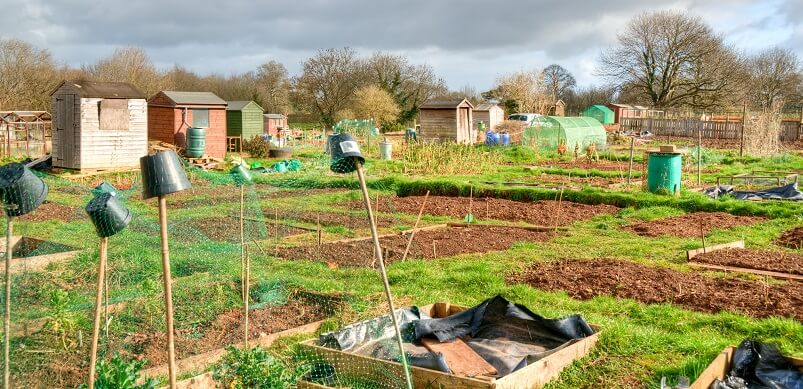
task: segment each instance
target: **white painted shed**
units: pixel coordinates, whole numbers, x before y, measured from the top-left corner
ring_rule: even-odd
[[[120,170],[139,167],[139,159],[148,153],[147,105],[145,95],[130,84],[115,82],[71,81],[63,81],[51,92],[53,117],[52,134],[52,161],[54,167],[89,171]]]

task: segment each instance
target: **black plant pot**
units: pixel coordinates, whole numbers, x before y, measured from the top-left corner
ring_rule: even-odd
[[[167,150],[158,152],[152,155],[141,157],[140,161],[142,178],[143,194],[144,199],[165,195],[189,189],[192,186],[187,178],[178,156],[173,150]]]
[[[333,172],[342,174],[347,173],[351,173],[357,169],[355,158],[359,161],[360,164],[364,164],[365,159],[362,155],[357,142],[350,134],[341,133],[333,135],[330,139],[331,163],[330,168]]]
[[[131,212],[120,203],[115,196],[110,193],[102,193],[95,196],[88,204],[85,209],[96,228],[99,237],[108,237],[116,234],[124,229],[130,222],[132,218]]]
[[[21,216],[30,213],[42,204],[46,197],[48,192],[48,187],[43,181],[24,165],[20,163],[12,163],[0,167],[0,197],[4,206],[7,216]]]
[[[252,177],[250,173],[248,168],[243,164],[238,164],[231,169],[229,173],[233,178],[236,185],[239,186],[250,184],[252,181]]]

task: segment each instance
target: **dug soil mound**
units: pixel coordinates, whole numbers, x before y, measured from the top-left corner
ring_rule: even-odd
[[[67,206],[55,203],[46,202],[42,204],[32,212],[20,217],[19,220],[30,222],[41,222],[51,220],[58,220],[66,222],[77,219],[83,212],[79,213],[80,209]]]
[[[639,235],[644,236],[655,237],[665,235],[681,237],[700,237],[701,233],[707,234],[714,229],[727,229],[737,226],[754,224],[766,220],[765,218],[761,217],[737,216],[722,212],[694,212],[672,217],[648,221],[643,221],[630,224],[625,228]]]
[[[732,311],[755,317],[780,316],[803,320],[803,283],[793,282],[768,285],[764,283],[739,279],[710,277],[694,272],[681,272],[664,268],[654,268],[623,260],[600,259],[596,260],[572,260],[538,263],[523,271],[508,278],[509,283],[524,283],[539,289],[554,291],[564,290],[572,297],[585,300],[600,295],[605,295],[636,300],[646,304],[669,303],[693,310],[712,313],[723,311]]]
[[[565,201],[544,200],[532,202],[525,202],[491,198],[474,198],[471,205],[471,212],[477,219],[514,221],[546,226],[567,225],[580,220],[587,220],[602,214],[612,214],[618,212],[619,208],[608,205],[589,205]],[[424,210],[425,214],[437,216],[446,216],[462,219],[469,211],[470,197],[429,196]],[[388,211],[415,214],[419,212],[424,196],[394,197],[392,203],[379,205],[383,210]]]
[[[794,249],[803,249],[803,226],[789,230],[785,232],[776,240],[776,244],[786,247]]]
[[[742,249],[731,249],[719,250],[698,255],[694,257],[693,261],[708,264],[739,267],[751,269],[764,270],[792,274],[803,275],[803,255],[792,254],[783,252]]]
[[[407,259],[432,259],[470,253],[482,253],[509,249],[514,243],[523,242],[544,241],[555,235],[550,232],[538,232],[520,228],[504,227],[475,226],[470,228],[462,227],[451,227],[416,231]],[[279,249],[279,256],[288,259],[301,259],[325,261],[331,266],[371,266],[374,262],[374,247],[371,239],[363,239],[358,241],[335,242],[323,244],[319,249],[317,245]],[[385,264],[401,260],[409,238],[409,234],[381,237],[380,243],[384,251]]]
[[[192,230],[184,231],[186,232],[179,237],[189,241],[195,241],[201,239],[210,239],[214,241],[236,243],[240,242],[240,229],[239,218],[213,217],[208,218],[195,218],[186,223]],[[262,240],[270,238],[290,236],[310,232],[306,230],[282,224],[275,224],[268,221],[263,222],[252,220],[245,220],[244,225],[245,237],[249,242],[251,239]]]

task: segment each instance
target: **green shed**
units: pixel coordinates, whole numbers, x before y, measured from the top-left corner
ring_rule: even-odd
[[[598,121],[604,125],[613,124],[615,120],[615,114],[611,109],[604,105],[591,105],[584,110],[581,114],[581,116],[594,118]]]
[[[262,136],[264,133],[263,108],[253,101],[228,101],[226,116],[227,132],[227,137],[238,137],[242,136],[243,139],[250,139],[255,136]]]
[[[593,117],[566,117],[552,116],[538,118],[533,122],[534,126],[526,128],[524,133],[523,140],[524,144],[533,145],[537,144],[539,148],[547,148],[552,149],[557,148],[560,143],[565,143],[568,149],[572,151],[576,144],[582,150],[592,143],[596,145],[598,149],[604,148],[607,143],[607,134],[601,123]]]

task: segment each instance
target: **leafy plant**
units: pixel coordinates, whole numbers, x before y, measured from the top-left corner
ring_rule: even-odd
[[[100,360],[97,365],[97,377],[95,381],[94,387],[98,389],[152,389],[157,387],[157,381],[151,378],[140,384],[136,384],[140,377],[139,372],[145,364],[146,360],[133,361],[125,360],[117,353],[109,362]],[[88,387],[85,383],[78,388],[83,389]]]
[[[50,292],[50,310],[49,314],[46,318],[46,323],[44,328],[49,332],[58,336],[61,341],[63,349],[67,350],[76,346],[76,341],[71,338],[77,324],[77,320],[76,315],[68,310],[70,300],[67,292],[60,289],[56,289]]]
[[[255,135],[250,139],[246,139],[242,140],[242,147],[245,152],[249,153],[251,157],[256,158],[263,158],[267,157],[270,149],[270,143],[262,137]]]
[[[305,366],[293,368],[273,356],[259,346],[249,349],[239,349],[229,345],[226,355],[220,363],[213,368],[213,378],[222,383],[224,388],[240,389],[248,388],[271,389],[282,389],[295,386],[298,381],[309,371],[309,367]]]

